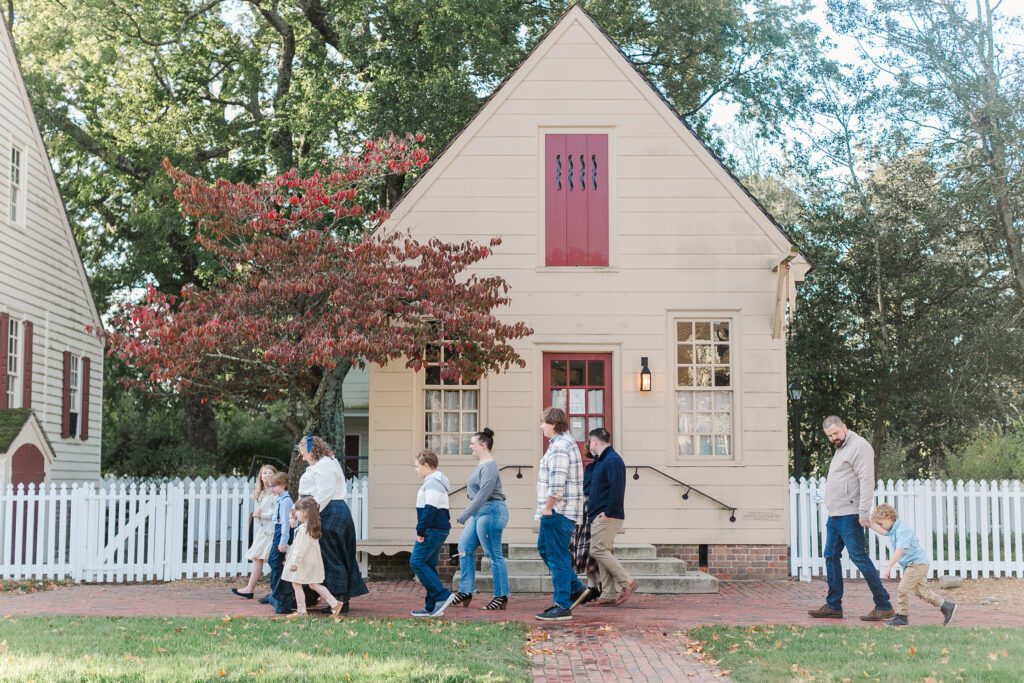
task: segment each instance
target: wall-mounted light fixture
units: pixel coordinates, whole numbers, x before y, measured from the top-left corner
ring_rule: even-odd
[[[650,392],[652,387],[652,374],[648,366],[648,357],[642,357],[641,360],[642,367],[640,373],[640,392]]]

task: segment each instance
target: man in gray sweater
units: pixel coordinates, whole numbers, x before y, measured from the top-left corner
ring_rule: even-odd
[[[825,504],[829,514],[824,557],[826,562],[828,592],[825,605],[807,613],[814,618],[842,618],[843,581],[842,576],[841,555],[843,548],[847,549],[850,559],[865,578],[871,590],[875,606],[873,610],[859,619],[866,621],[882,621],[895,617],[889,595],[882,585],[877,569],[867,554],[865,533],[870,524],[870,514],[874,490],[874,453],[870,443],[847,427],[838,416],[828,416],[822,424],[827,438],[837,447],[827,475],[825,495]]]

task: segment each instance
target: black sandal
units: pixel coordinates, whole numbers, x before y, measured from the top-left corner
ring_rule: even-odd
[[[481,610],[505,610],[508,603],[508,595],[495,597],[486,605]]]
[[[467,593],[457,592],[455,597],[450,606],[455,606],[468,607],[472,601],[473,597],[473,593]]]

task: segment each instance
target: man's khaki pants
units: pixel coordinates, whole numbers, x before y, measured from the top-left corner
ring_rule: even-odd
[[[623,524],[623,520],[606,517],[597,517],[591,524],[591,542],[590,557],[598,564],[601,574],[602,592],[609,597],[631,583],[632,579],[614,555],[613,550],[615,537]]]
[[[929,567],[928,563],[910,563],[904,570],[897,591],[897,613],[904,616],[909,616],[911,593],[915,594],[922,599],[936,607],[941,607],[944,598],[927,587],[926,581]]]

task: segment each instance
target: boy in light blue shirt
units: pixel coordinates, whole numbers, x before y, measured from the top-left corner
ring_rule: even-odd
[[[883,578],[888,579],[894,566],[898,561],[903,570],[902,577],[897,590],[896,616],[884,623],[891,626],[904,626],[909,624],[910,596],[912,592],[922,599],[939,608],[944,617],[944,624],[948,624],[956,609],[956,604],[947,600],[927,587],[926,583],[929,565],[928,557],[912,529],[901,520],[893,507],[887,504],[881,504],[875,508],[871,516],[871,528],[881,535],[888,537],[891,550],[891,559],[883,574]]]

